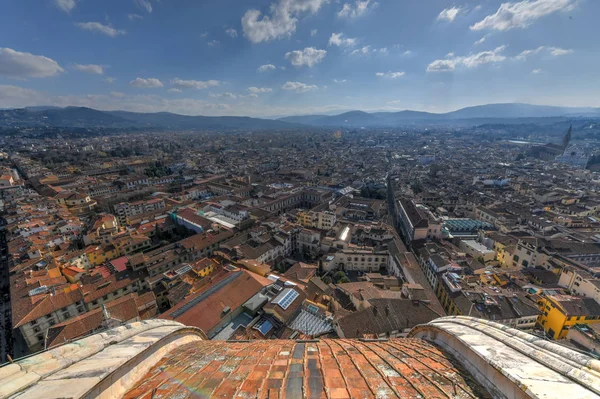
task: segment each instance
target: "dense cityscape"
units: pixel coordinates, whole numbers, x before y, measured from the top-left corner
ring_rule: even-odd
[[[414,327],[445,315],[467,315],[490,320],[568,344],[597,351],[600,320],[600,258],[598,174],[587,169],[596,140],[580,139],[569,129],[558,143],[540,145],[499,135],[440,128],[435,132],[398,130],[320,130],[313,132],[202,132],[142,133],[72,139],[29,136],[2,138],[3,272],[11,277],[3,289],[3,359],[18,357],[58,345],[131,321],[161,318],[200,328],[210,339],[243,340],[331,337],[356,338],[401,337]]]
[[[600,399],[600,50],[597,31],[600,0],[464,0],[460,2],[389,0],[21,0],[0,4],[0,159],[0,399]]]

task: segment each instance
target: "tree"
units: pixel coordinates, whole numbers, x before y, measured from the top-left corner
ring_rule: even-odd
[[[337,284],[348,283],[352,282],[351,281],[347,276],[342,277],[339,281],[338,279]]]
[[[334,281],[336,281],[336,282],[342,278],[347,276],[346,275],[343,271],[337,271],[333,276]]]
[[[322,280],[326,285],[331,284],[332,280],[333,279],[329,276],[326,276],[322,278]]]

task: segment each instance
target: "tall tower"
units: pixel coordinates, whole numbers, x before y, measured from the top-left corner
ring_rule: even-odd
[[[567,132],[563,139],[563,148],[566,150],[570,142],[572,135],[572,126],[571,124]]]

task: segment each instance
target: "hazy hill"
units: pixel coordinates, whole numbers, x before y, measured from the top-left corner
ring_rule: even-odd
[[[455,125],[468,126],[490,124],[519,124],[532,123],[541,125],[580,118],[600,118],[600,108],[573,108],[511,103],[512,104],[491,104],[464,108],[448,113],[433,113],[407,110],[396,112],[375,112],[351,111],[336,115],[310,115],[285,117],[276,120],[245,117],[229,117],[188,116],[165,112],[153,113],[140,113],[121,111],[101,111],[83,107],[31,107],[19,109],[0,110],[0,127],[26,127],[93,128],[142,128],[183,130],[194,129],[223,130],[280,130],[300,128],[311,126],[335,128],[342,127],[378,127],[444,125]]]
[[[286,129],[302,127],[285,121],[244,117],[222,117],[188,116],[164,112],[158,113],[139,113],[120,111],[101,111],[83,107],[54,108],[50,107],[34,107],[21,109],[0,110],[0,127],[25,127],[29,126],[72,127],[133,128],[203,129],[252,129],[256,130],[267,129]]]
[[[507,104],[492,104],[470,107],[447,113],[433,113],[407,110],[396,112],[381,112],[367,113],[360,111],[354,111],[332,116],[325,116],[311,115],[281,118],[280,120],[319,126],[348,126],[357,127],[378,126],[387,127],[411,124],[419,125],[436,124],[458,124],[477,125],[487,123],[521,123],[538,118],[600,117],[600,108],[577,108],[546,106],[513,103]]]

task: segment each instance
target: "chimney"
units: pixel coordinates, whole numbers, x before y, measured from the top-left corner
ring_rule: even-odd
[[[388,303],[385,308],[385,312],[386,316],[389,316],[390,311],[390,307]]]
[[[378,312],[377,306],[373,306],[373,312],[374,316],[377,316]]]

